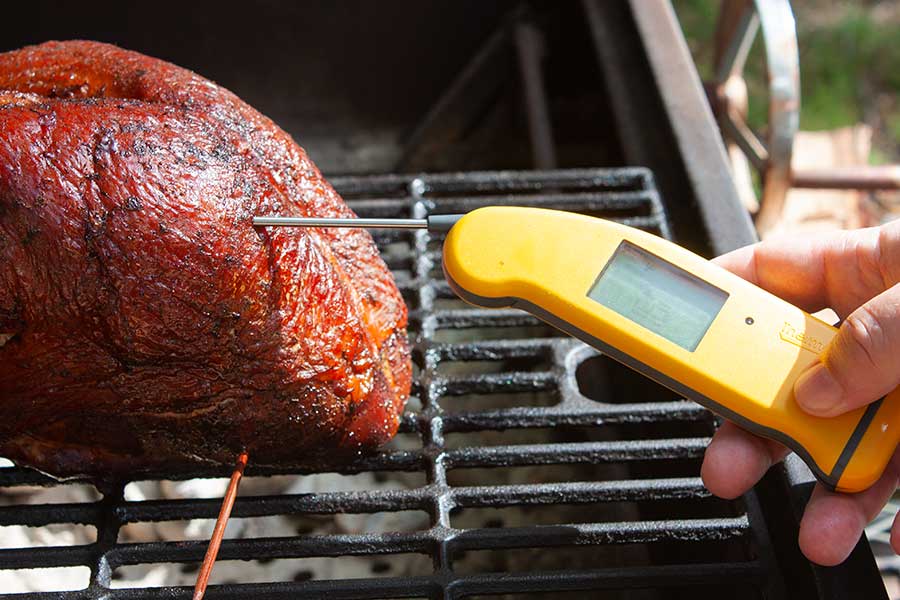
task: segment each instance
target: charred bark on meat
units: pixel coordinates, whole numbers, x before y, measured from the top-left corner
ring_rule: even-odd
[[[311,465],[371,448],[392,438],[410,386],[411,366],[405,331],[406,309],[391,276],[366,231],[254,230],[251,220],[257,214],[353,216],[299,146],[287,134],[229,92],[182,68],[108,45],[88,42],[53,42],[0,55],[0,339],[9,336],[0,346],[0,454],[59,476],[84,475],[107,477],[149,469],[189,467],[198,463],[229,465],[247,449],[257,465]]]

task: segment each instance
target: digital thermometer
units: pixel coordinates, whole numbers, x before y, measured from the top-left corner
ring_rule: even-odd
[[[562,211],[515,207],[486,207],[461,215],[434,216],[426,220],[401,220],[256,218],[255,225],[302,225],[427,227],[448,232],[443,247],[443,269],[450,286],[462,299],[481,307],[518,307],[583,341],[650,378],[761,436],[778,440],[797,453],[828,488],[855,493],[872,485],[881,475],[900,440],[900,388],[871,405],[837,417],[817,418],[802,411],[793,399],[793,383],[826,350],[837,329],[693,253],[652,234],[605,220]]]

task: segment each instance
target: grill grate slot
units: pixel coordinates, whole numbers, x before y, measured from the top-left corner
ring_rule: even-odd
[[[457,301],[440,274],[440,240],[423,231],[374,233],[409,305],[415,381],[399,439],[381,452],[332,469],[349,477],[336,483],[325,475],[247,468],[248,481],[278,474],[303,487],[301,492],[242,494],[234,506],[233,521],[278,517],[284,529],[259,535],[239,531],[221,544],[220,561],[247,561],[245,583],[227,582],[209,588],[215,597],[460,598],[507,594],[523,598],[545,593],[645,588],[639,598],[663,598],[670,588],[719,589],[741,583],[760,595],[768,590],[766,565],[773,561],[764,524],[747,514],[741,503],[712,500],[695,473],[714,426],[708,412],[659,388],[629,383],[591,349],[518,310],[480,310]],[[36,592],[24,596],[0,594],[0,598],[185,598],[207,544],[201,539],[127,541],[126,529],[176,521],[216,518],[221,496],[192,499],[131,499],[122,486],[79,502],[23,504],[16,491],[31,485],[55,490],[66,486],[31,470],[13,466],[0,468],[0,485],[8,492],[0,509],[0,527],[72,524],[96,528],[95,542],[58,547],[0,548],[0,570],[58,567],[90,567],[90,585],[67,592]],[[608,169],[335,178],[332,182],[360,216],[413,217],[465,211],[487,204],[544,206],[603,216],[669,236],[669,224],[647,169]],[[168,572],[180,574],[179,587],[136,588],[131,570],[162,564],[181,564]],[[364,566],[360,574],[324,580],[315,571],[325,557]],[[286,579],[265,579],[266,568],[281,561],[313,561]],[[392,526],[389,520],[406,511],[417,514],[422,526]],[[224,472],[198,471],[175,478],[223,477]],[[354,530],[353,518],[383,520]],[[151,476],[175,485],[172,473]],[[404,559],[419,570],[403,571]],[[584,509],[576,520],[565,515]],[[585,386],[584,379],[604,385]]]

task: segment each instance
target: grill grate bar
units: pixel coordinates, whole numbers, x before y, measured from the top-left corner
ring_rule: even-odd
[[[66,567],[88,565],[92,563],[96,554],[97,544],[76,546],[56,546],[8,549],[0,549],[0,562],[4,569],[20,569]]]
[[[400,533],[322,535],[290,538],[267,538],[223,540],[218,560],[242,560],[251,555],[258,560],[289,558],[355,556],[416,553],[429,554],[443,541],[448,542],[451,551],[552,547],[558,546],[628,544],[667,541],[700,542],[744,536],[750,526],[745,516],[733,518],[550,525],[464,530],[440,527],[426,532]],[[133,544],[119,544],[107,554],[108,562],[114,567],[152,562],[193,562],[202,560],[208,543],[204,541],[182,541]]]
[[[587,426],[607,424],[639,423],[686,422],[709,421],[709,414],[695,404],[683,401],[660,403],[609,405],[605,406],[591,401],[584,401],[583,408],[575,408],[568,406],[574,402],[569,400],[564,406],[542,407],[524,407],[477,412],[468,412],[451,414],[444,417],[444,431],[448,433],[487,430],[525,428],[540,428],[556,426]]]
[[[432,197],[435,193],[470,194],[474,191],[501,192],[520,192],[565,189],[588,189],[600,191],[617,192],[624,190],[646,190],[656,194],[650,171],[640,167],[630,168],[600,169],[565,169],[534,171],[493,171],[458,173],[439,173],[417,176],[390,174],[359,177],[353,176],[329,178],[332,185],[351,205],[359,197],[386,196],[405,197],[411,192],[419,199]]]
[[[245,477],[254,477],[305,474],[323,472],[354,474],[367,471],[415,471],[421,468],[421,453],[410,451],[385,451],[377,454],[361,456],[350,462],[338,462],[312,470],[299,467],[285,467],[247,466]],[[132,481],[165,480],[174,481],[201,478],[220,478],[227,477],[229,473],[224,467],[209,467],[199,466],[191,470],[167,472],[148,471],[137,473]],[[0,472],[9,471],[0,480],[0,487],[40,486],[45,487],[58,487],[60,482],[46,475],[27,468],[0,468]],[[416,419],[408,416],[401,419],[401,425],[408,428]],[[84,479],[72,478],[66,483],[91,483]]]
[[[745,536],[750,526],[746,516],[732,518],[544,525],[498,529],[457,530],[443,527],[428,531],[408,533],[354,534],[322,535],[287,538],[260,538],[224,540],[220,549],[219,560],[245,560],[249,555],[258,560],[289,558],[356,556],[412,553],[429,554],[445,539],[453,550],[486,550],[586,545],[592,546],[659,542],[664,541],[701,542]],[[163,562],[197,562],[203,559],[208,543],[202,541],[148,542],[137,544],[118,544],[103,556],[110,567]],[[7,569],[21,569],[78,566],[89,563],[96,554],[97,544],[0,550],[0,558]]]
[[[438,199],[442,212],[464,212],[488,205],[515,205],[527,199],[528,206],[583,212],[603,212],[613,216],[627,215],[634,212],[651,213],[654,196],[652,192],[645,190],[607,192],[563,192],[547,190],[538,195],[526,196],[519,194],[495,195],[469,195]],[[401,212],[408,209],[408,205],[403,200],[373,199],[364,201],[349,201],[348,205],[356,211],[365,215],[388,214],[392,211]]]
[[[453,505],[461,507],[492,507],[522,505],[538,505],[647,500],[664,500],[707,497],[708,493],[699,478],[662,478],[631,480],[611,480],[599,482],[576,482],[454,487],[448,492]],[[243,497],[237,499],[231,518],[242,518],[279,515],[365,513],[427,509],[434,491],[427,486],[408,490],[380,490]],[[198,519],[213,519],[217,516],[219,505],[215,499],[203,500],[154,500],[125,502],[115,507],[114,513],[119,523],[168,521]],[[53,504],[0,508],[3,526],[18,525],[37,526],[73,522],[86,525],[96,524],[100,519],[104,505],[100,502],[91,504],[72,504],[56,508]]]
[[[720,564],[663,565],[638,568],[597,569],[572,572],[564,586],[559,586],[558,573],[549,572],[504,574],[502,578],[490,574],[470,576],[460,579],[456,598],[471,593],[499,594],[503,593],[616,589],[643,589],[665,587],[704,587],[727,582],[729,586],[744,584],[762,583],[764,572],[760,564],[754,561]]]
[[[668,478],[664,479],[629,480],[593,482],[569,482],[554,484],[527,484],[503,486],[479,486],[454,489],[453,497],[455,505],[459,507],[491,507],[508,506],[513,504],[520,505],[578,504],[582,503],[647,500],[670,500],[675,499],[708,497],[709,493],[698,478]]]
[[[25,468],[15,467],[5,467],[0,469],[0,487],[29,486],[57,486],[61,484],[58,481],[42,473]]]
[[[548,391],[556,389],[558,381],[557,375],[552,372],[520,372],[513,371],[501,374],[485,374],[465,376],[444,377],[440,379],[443,396],[453,396],[494,392],[500,389],[507,393]]]
[[[232,518],[240,518],[277,515],[310,514],[367,513],[390,511],[417,510],[427,507],[432,491],[427,487],[410,490],[377,490],[354,492],[337,492],[295,495],[288,494],[276,496],[256,497],[238,497],[232,513]],[[155,500],[129,503],[119,511],[122,522],[147,522],[204,518],[211,519],[217,516],[217,507],[214,500]]]
[[[53,523],[73,523],[83,525],[94,524],[100,520],[105,506],[99,502],[94,503],[71,503],[17,506],[6,506],[0,507],[0,526],[22,525],[35,526],[41,526]]]
[[[511,358],[532,357],[549,357],[552,353],[557,340],[550,338],[538,338],[523,340],[503,340],[478,342],[462,344],[450,343],[433,345],[431,351],[437,360],[450,361],[502,360]]]
[[[746,516],[741,517],[710,519],[598,523],[554,525],[543,525],[502,529],[475,529],[463,531],[449,541],[456,550],[506,549],[578,545],[599,545],[645,543],[665,541],[697,542],[726,539],[745,535],[750,526]]]
[[[293,558],[354,556],[412,553],[427,554],[431,552],[435,543],[434,536],[426,532],[409,533],[355,534],[342,534],[276,538],[234,539],[222,541],[217,560],[245,560],[249,555],[258,560]],[[198,541],[158,542],[135,544],[120,544],[108,554],[108,559],[115,567],[127,565],[160,562],[200,562],[203,558],[208,542]]]
[[[220,586],[209,586],[210,596],[219,600],[242,599],[249,597],[277,600],[293,600],[300,597],[337,599],[439,597],[442,583],[452,589],[452,599],[474,594],[501,594],[614,589],[680,588],[702,588],[726,583],[732,586],[742,584],[763,585],[765,572],[758,561],[743,561],[724,564],[663,565],[640,568],[616,568],[566,571],[564,579],[558,571],[496,574],[492,573],[454,576],[451,583],[447,578],[416,577],[367,579],[348,581],[327,580],[296,583],[248,584],[239,588]],[[151,588],[144,590],[113,590],[108,597],[117,600],[172,600],[178,598],[190,598],[191,588]],[[60,600],[68,600],[76,595],[65,595]]]
[[[463,329],[512,328],[542,325],[541,321],[536,317],[515,309],[462,309],[449,311],[436,311],[422,320],[422,331],[433,331],[439,329]]]
[[[445,462],[449,468],[561,464],[582,463],[596,463],[683,458],[696,458],[702,456],[711,438],[684,438],[675,439],[570,443],[552,444],[537,444],[463,448],[446,451]]]
[[[208,585],[206,598],[218,600],[257,598],[295,600],[299,598],[320,598],[356,600],[363,598],[371,599],[436,597],[442,587],[430,577],[421,576],[406,578],[374,578],[343,580],[308,581],[299,583],[289,582],[245,584],[239,585]],[[193,592],[193,587],[157,587],[105,590],[103,600],[191,600]],[[52,600],[83,600],[84,592],[64,592],[52,595]],[[47,594],[18,594],[13,597],[17,600],[47,600]]]

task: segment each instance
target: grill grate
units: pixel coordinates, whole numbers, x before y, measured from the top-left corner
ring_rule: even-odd
[[[343,473],[424,473],[425,483],[405,488],[238,497],[231,519],[277,515],[328,515],[425,511],[430,521],[424,530],[371,533],[332,533],[224,540],[219,561],[356,556],[375,560],[386,555],[408,554],[429,557],[433,568],[419,575],[212,585],[208,598],[282,597],[379,598],[464,598],[500,594],[518,598],[540,593],[582,590],[634,590],[613,598],[700,597],[741,584],[748,597],[779,597],[781,593],[766,529],[752,494],[737,503],[710,499],[696,473],[713,424],[709,413],[607,361],[591,349],[517,310],[475,310],[455,298],[440,274],[440,240],[426,231],[374,233],[410,308],[410,329],[416,373],[409,407],[402,420],[399,437],[407,441],[334,470]],[[360,216],[423,217],[429,213],[460,213],[488,203],[553,207],[611,218],[669,237],[668,223],[648,170],[618,169],[336,178],[331,181]],[[206,541],[119,543],[119,529],[135,523],[216,518],[220,499],[126,501],[123,483],[96,501],[0,506],[0,526],[92,525],[98,531],[94,544],[0,549],[0,570],[82,566],[91,569],[86,590],[6,596],[0,598],[190,598],[189,587],[118,588],[114,574],[118,568],[153,563],[200,563]],[[61,486],[57,482],[31,470],[11,466],[0,470],[0,485],[10,493],[23,486]],[[247,476],[287,474],[252,468]],[[200,471],[190,477],[224,475]]]

